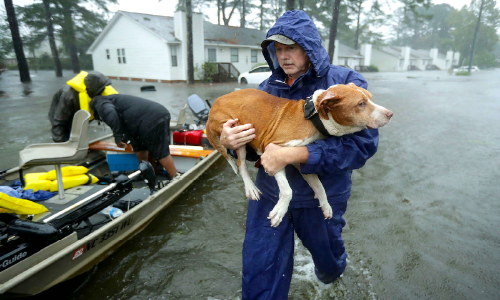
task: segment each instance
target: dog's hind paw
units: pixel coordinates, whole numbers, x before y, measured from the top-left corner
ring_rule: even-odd
[[[325,219],[331,219],[333,216],[332,208],[328,202],[325,203],[319,206],[323,212]]]
[[[254,200],[258,200],[260,199],[260,195],[261,193],[259,189],[254,185],[251,187],[246,187],[245,185],[245,193],[246,197],[251,199]]]

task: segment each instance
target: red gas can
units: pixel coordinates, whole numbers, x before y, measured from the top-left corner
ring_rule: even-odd
[[[203,130],[193,130],[189,131],[174,131],[173,134],[173,140],[174,144],[181,145],[194,145],[199,146],[201,143],[201,138],[203,134]]]

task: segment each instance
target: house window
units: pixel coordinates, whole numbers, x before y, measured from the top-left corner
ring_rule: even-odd
[[[109,49],[106,49],[106,56],[109,61],[110,58],[110,53]]]
[[[216,62],[216,49],[208,49],[208,61],[211,62]]]
[[[117,49],[118,63],[121,64],[126,64],[125,50],[123,48],[121,49]]]
[[[177,46],[175,45],[170,45],[171,57],[171,63],[172,67],[174,67],[178,66],[177,57]]]
[[[252,63],[256,63],[257,61],[257,50],[251,50],[251,61]]]
[[[231,62],[238,62],[239,60],[238,49],[236,48],[231,48]]]

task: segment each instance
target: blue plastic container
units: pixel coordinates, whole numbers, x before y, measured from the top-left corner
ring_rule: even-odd
[[[111,172],[116,171],[136,171],[139,166],[139,162],[136,155],[132,153],[108,153],[107,156],[108,165]]]

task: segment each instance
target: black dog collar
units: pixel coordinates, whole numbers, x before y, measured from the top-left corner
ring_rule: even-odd
[[[304,117],[312,122],[313,124],[320,133],[326,136],[330,136],[330,135],[324,126],[321,120],[320,119],[317,111],[313,101],[312,96],[310,96],[305,99],[304,110]]]

